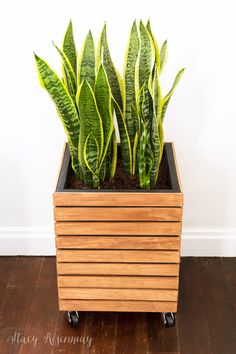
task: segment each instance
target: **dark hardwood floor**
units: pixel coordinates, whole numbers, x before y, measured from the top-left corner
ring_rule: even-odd
[[[164,328],[160,314],[130,313],[81,313],[80,326],[76,329],[70,328],[64,314],[58,311],[55,266],[55,257],[0,257],[0,354],[28,354],[37,353],[41,354],[62,353],[70,354],[75,353],[84,354],[88,353],[103,354],[210,354],[236,354],[236,258],[182,258],[181,265],[179,307],[176,327],[168,329]]]

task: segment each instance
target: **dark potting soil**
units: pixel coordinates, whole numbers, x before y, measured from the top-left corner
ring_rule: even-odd
[[[119,158],[117,161],[116,173],[114,178],[107,180],[102,184],[101,189],[120,190],[135,190],[140,189],[138,176],[131,176],[126,173],[122,167],[122,163]],[[153,189],[162,189],[162,190],[171,188],[169,177],[167,159],[164,153],[162,159],[160,167],[158,178],[156,185]],[[77,179],[72,169],[70,169],[68,177],[68,181],[66,187],[68,189],[83,189],[81,190],[91,189],[91,186],[87,186],[84,182]]]

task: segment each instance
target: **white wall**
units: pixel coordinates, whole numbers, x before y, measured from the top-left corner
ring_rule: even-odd
[[[169,42],[169,60],[162,78],[164,89],[168,89],[177,70],[184,66],[187,70],[176,92],[167,114],[165,126],[166,140],[175,142],[185,196],[183,254],[188,255],[236,255],[236,161],[235,157],[236,145],[235,141],[236,121],[236,93],[235,86],[236,72],[235,1],[200,0],[196,1],[182,0],[159,1],[155,0],[116,1],[58,1],[7,0],[1,7],[0,18],[1,47],[0,64],[0,113],[1,124],[0,133],[0,159],[1,163],[0,184],[0,254],[49,254],[54,252],[52,202],[52,194],[65,135],[52,103],[39,85],[33,58],[33,51],[43,57],[56,69],[60,70],[60,60],[50,40],[60,44],[69,19],[73,20],[76,40],[79,49],[89,27],[97,39],[104,21],[107,22],[109,40],[112,54],[119,70],[122,70],[123,58],[129,29],[134,18],[146,20],[150,17],[153,29],[160,42],[168,38]]]

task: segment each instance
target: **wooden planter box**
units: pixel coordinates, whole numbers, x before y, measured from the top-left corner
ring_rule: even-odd
[[[177,312],[178,293],[183,196],[178,175],[173,145],[166,142],[164,151],[168,162],[168,171],[171,189],[167,190],[138,191],[80,190],[72,190],[66,189],[70,160],[68,145],[65,146],[61,168],[54,197],[54,213],[55,221],[57,273],[59,302],[59,309],[65,311],[124,311],[147,312]]]

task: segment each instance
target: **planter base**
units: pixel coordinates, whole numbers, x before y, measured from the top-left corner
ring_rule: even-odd
[[[63,311],[114,311],[137,312],[160,312],[169,313],[177,311],[181,232],[182,226],[182,216],[183,196],[178,177],[173,145],[169,143],[164,145],[167,156],[171,189],[165,190],[138,191],[80,190],[70,190],[66,188],[70,160],[68,146],[65,150],[56,190],[54,194],[54,207],[57,259],[57,270],[59,305],[59,309]]]

